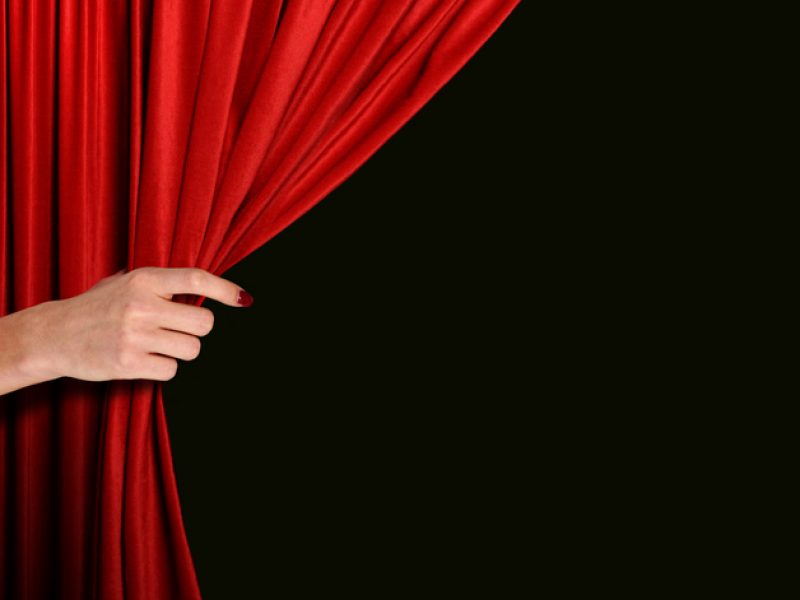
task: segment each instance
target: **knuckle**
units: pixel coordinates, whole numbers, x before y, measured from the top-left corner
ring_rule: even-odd
[[[130,297],[124,301],[122,308],[122,320],[125,325],[130,325],[139,321],[146,313],[146,308],[143,302],[136,298]]]
[[[205,280],[205,272],[200,269],[193,268],[188,271],[188,279],[189,285],[193,290],[197,290],[201,288]]]
[[[123,327],[120,331],[118,337],[118,350],[120,354],[132,351],[136,347],[134,331],[129,327]]]
[[[133,370],[136,366],[136,354],[130,348],[122,347],[118,350],[117,357],[117,362],[122,371],[127,373]]]
[[[146,287],[151,283],[153,275],[153,269],[150,267],[141,267],[130,272],[128,278],[130,284],[135,287]]]

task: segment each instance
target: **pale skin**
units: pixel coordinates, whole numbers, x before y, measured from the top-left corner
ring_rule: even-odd
[[[45,302],[0,318],[0,395],[42,382],[64,377],[93,381],[124,379],[147,379],[161,381],[172,379],[177,374],[178,360],[192,360],[200,354],[201,338],[213,329],[214,315],[210,309],[171,301],[174,294],[192,294],[209,298],[230,306],[245,306],[253,299],[236,284],[200,269],[143,267],[126,273],[121,272],[101,280],[85,293],[63,300]]]

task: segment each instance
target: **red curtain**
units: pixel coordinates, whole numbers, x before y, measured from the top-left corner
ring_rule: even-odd
[[[519,0],[395,0],[388,2],[333,0],[127,0],[7,0],[0,4],[0,194],[0,316],[44,301],[77,295],[124,266],[196,266],[221,274],[293,222],[357,169],[464,65],[516,6]],[[0,397],[0,598],[169,600],[201,598],[181,520],[160,385],[150,381],[94,383],[60,379]]]

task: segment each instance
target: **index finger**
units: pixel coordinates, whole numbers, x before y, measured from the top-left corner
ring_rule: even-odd
[[[237,285],[230,281],[198,268],[159,268],[157,275],[157,292],[161,295],[168,298],[177,294],[190,294],[207,297],[230,306],[251,306],[253,297]]]

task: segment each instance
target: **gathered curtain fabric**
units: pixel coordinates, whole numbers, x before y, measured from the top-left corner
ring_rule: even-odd
[[[199,267],[220,275],[293,222],[356,170],[463,66],[513,10],[520,0],[394,0],[390,2],[336,0],[5,0],[0,11],[0,316],[46,301],[76,296],[113,272],[145,266]],[[86,382],[63,378],[0,397],[0,599],[196,600],[201,597],[183,527],[160,385],[151,381]],[[181,298],[199,305],[202,298]]]

